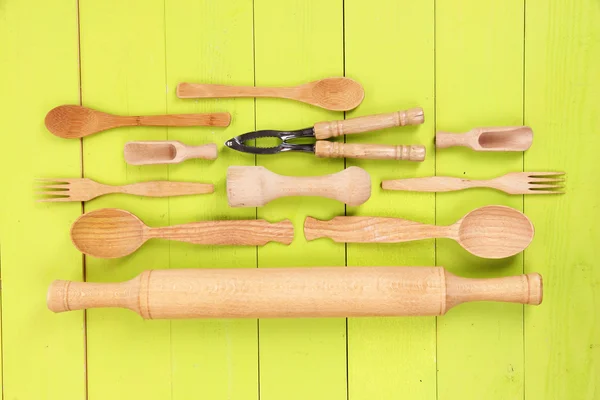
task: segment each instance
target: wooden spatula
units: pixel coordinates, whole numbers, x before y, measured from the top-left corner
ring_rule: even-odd
[[[477,301],[494,301],[538,305],[542,300],[542,278],[538,273],[489,279],[473,279],[458,277],[439,267],[319,267],[315,268],[219,269],[148,270],[132,280],[120,283],[98,283],[54,281],[48,290],[47,303],[49,309],[56,312],[105,307],[127,308],[147,319],[208,318],[360,317],[365,316],[428,316],[443,315],[451,308],[461,303]]]

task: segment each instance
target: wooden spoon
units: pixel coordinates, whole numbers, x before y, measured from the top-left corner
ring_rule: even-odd
[[[244,245],[253,246],[264,245],[271,241],[289,244],[293,241],[293,227],[290,221],[286,220],[276,223],[270,223],[264,220],[240,220],[204,221],[172,226],[152,228],[147,226],[133,214],[127,211],[118,209],[101,209],[81,215],[73,224],[70,232],[72,241],[76,248],[83,253],[100,258],[114,258],[126,256],[134,252],[149,239],[156,238],[208,245]]]
[[[113,283],[57,281],[52,282],[47,293],[47,306],[53,313],[93,308],[116,307],[129,309],[148,319],[211,318],[271,318],[397,316],[425,316],[442,315],[458,304],[475,301],[495,301],[537,305],[542,302],[543,292],[542,277],[536,273],[482,279],[464,278],[451,274],[442,267],[305,267],[301,268],[210,268],[172,269],[145,271],[131,280]]]
[[[217,147],[214,143],[198,146],[188,146],[178,141],[137,141],[126,143],[124,149],[124,156],[127,163],[133,165],[172,164],[195,158],[213,160],[217,158]]]
[[[369,174],[363,169],[358,167],[350,167],[342,171],[330,175],[301,177],[278,175],[261,166],[234,166],[227,169],[227,193],[229,205],[233,207],[262,207],[271,201],[281,197],[294,196],[319,196],[334,199],[352,206],[356,206],[364,203],[369,199],[371,192],[371,182]]]
[[[504,127],[482,128],[476,128],[464,134],[457,134],[445,132],[437,132],[435,138],[435,143],[437,148],[446,148],[456,146],[461,146],[470,148],[476,151],[524,151],[530,148],[533,140],[533,133],[530,127],[523,126],[521,127]]]
[[[331,237],[335,242],[369,243],[375,242],[384,243],[393,243],[424,239],[441,238],[448,238],[456,240],[461,246],[474,255],[484,258],[505,258],[516,254],[526,249],[534,237],[534,229],[532,223],[524,214],[517,210],[506,206],[486,206],[471,211],[456,223],[449,226],[439,226],[423,224],[417,222],[396,218],[344,216],[334,218],[328,221],[320,221],[310,217],[305,220],[304,231],[307,240],[312,240],[323,237]]]
[[[241,97],[270,97],[291,99],[317,106],[325,109],[337,111],[346,111],[356,108],[362,101],[364,97],[364,89],[359,83],[349,78],[341,77],[334,77],[319,80],[293,87],[263,87],[181,83],[177,87],[177,97],[182,98],[218,98]]]
[[[56,136],[64,138],[81,138],[108,129],[126,126],[170,126],[174,127],[197,126],[215,126],[224,127],[230,124],[231,117],[229,113],[183,114],[144,116],[119,116],[76,105],[62,105],[53,109],[46,115],[45,124],[48,130]]]

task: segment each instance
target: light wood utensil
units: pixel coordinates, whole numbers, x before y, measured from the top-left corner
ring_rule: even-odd
[[[114,258],[126,256],[134,252],[149,239],[164,239],[206,245],[230,245],[261,246],[271,241],[290,245],[293,239],[293,226],[289,220],[274,223],[270,223],[264,220],[239,220],[203,221],[172,226],[151,228],[147,226],[133,214],[124,210],[114,209],[101,209],[81,215],[74,223],[71,229],[71,239],[76,248],[83,253],[100,258]]]
[[[398,218],[346,216],[336,217],[328,221],[321,221],[311,217],[306,218],[304,226],[304,234],[308,241],[327,236],[337,242],[356,243],[393,243],[424,239],[443,238],[455,239],[465,250],[479,257],[496,259],[512,256],[524,250],[532,241],[534,234],[534,229],[532,223],[524,214],[517,210],[506,206],[486,206],[474,210],[452,225],[446,226],[429,225]]]
[[[214,184],[186,182],[156,181],[142,182],[131,184],[117,186],[102,184],[87,178],[46,178],[35,180],[42,185],[37,188],[43,190],[36,193],[45,197],[37,200],[40,202],[76,202],[87,201],[103,195],[114,193],[118,193],[150,197],[164,197],[214,193]]]
[[[543,295],[542,278],[538,273],[497,278],[477,279],[458,277],[439,267],[314,267],[306,268],[190,269],[145,271],[132,280],[118,283],[94,283],[57,280],[50,285],[47,296],[47,307],[54,312],[109,307],[127,308],[147,319],[218,318],[270,318],[394,316],[436,316],[445,314],[450,308],[465,302],[490,301],[537,305],[541,303]]]
[[[214,143],[198,146],[188,146],[178,141],[136,141],[126,143],[124,149],[124,156],[125,160],[128,164],[135,165],[172,164],[179,163],[189,159],[202,159],[213,160],[217,158],[218,154],[217,147]]]
[[[227,169],[227,193],[229,205],[233,207],[262,207],[271,201],[281,197],[294,196],[316,196],[334,199],[352,206],[356,206],[364,203],[369,199],[371,192],[371,182],[369,174],[363,169],[358,167],[351,167],[337,173],[321,176],[302,177],[284,176],[276,174],[261,166],[234,166]]]
[[[529,149],[533,140],[533,133],[530,127],[523,126],[519,127],[502,127],[476,128],[464,134],[459,134],[444,132],[436,132],[435,143],[437,148],[446,148],[456,146],[461,146],[470,148],[476,151],[515,151],[520,152]]]
[[[232,119],[228,112],[199,114],[180,114],[145,116],[122,116],[105,113],[89,108],[76,105],[63,105],[50,110],[45,119],[45,125],[50,132],[59,137],[71,139],[84,137],[108,129],[127,126],[167,126],[174,127],[207,126],[227,127]]]
[[[357,82],[349,78],[341,77],[334,77],[319,80],[293,87],[261,87],[206,84],[180,83],[177,87],[177,97],[182,98],[219,98],[242,97],[267,97],[291,99],[317,106],[325,109],[339,111],[346,111],[356,108],[362,101],[364,97],[364,88]]]
[[[439,176],[391,180],[384,180],[381,185],[384,190],[412,191],[425,192],[447,192],[479,187],[484,187],[491,188],[511,194],[515,195],[520,194],[564,194],[563,178],[564,172],[512,172],[499,177],[487,180],[473,180],[454,177]]]

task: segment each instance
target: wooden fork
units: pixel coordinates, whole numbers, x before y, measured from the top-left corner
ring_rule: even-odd
[[[432,177],[402,179],[394,180],[384,180],[381,185],[384,190],[418,191],[423,192],[445,192],[454,191],[477,187],[486,187],[491,188],[515,195],[520,194],[564,194],[564,172],[512,172],[499,177],[487,180],[472,180],[453,177],[436,176]]]
[[[42,185],[37,187],[42,190],[35,193],[45,197],[38,200],[40,202],[52,202],[87,201],[106,194],[115,193],[119,193],[151,197],[162,197],[214,193],[214,184],[183,182],[157,181],[153,181],[117,186],[102,184],[87,178],[60,179],[46,178],[36,180],[38,184]]]

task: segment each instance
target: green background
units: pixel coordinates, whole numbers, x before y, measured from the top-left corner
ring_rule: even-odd
[[[596,0],[366,0],[231,0],[79,0],[36,1],[0,0],[0,158],[3,180],[0,213],[0,243],[2,291],[2,394],[4,399],[242,399],[259,400],[297,399],[358,400],[385,399],[600,399],[600,270],[597,266],[600,213],[598,148],[600,144],[600,3]],[[129,279],[146,269],[215,267],[254,268],[309,266],[441,265],[459,276],[488,277],[539,271],[545,279],[545,300],[540,307],[487,303],[465,304],[440,317],[295,320],[223,320],[145,321],[130,311],[107,309],[53,315],[45,306],[45,293],[52,279],[119,281]],[[523,210],[534,222],[537,237],[523,255],[496,261],[477,259],[446,239],[390,245],[335,244],[327,239],[308,243],[299,232],[307,214],[322,219],[345,214],[403,217],[429,223],[450,224],[475,207],[499,203]],[[79,214],[103,207],[124,208],[154,226],[210,219],[292,219],[297,235],[291,247],[273,243],[261,248],[205,247],[153,240],[130,257],[114,260],[83,258],[69,242],[69,227]],[[304,153],[256,157],[223,149],[225,139],[255,129],[298,129],[323,121],[417,107],[425,108],[425,124],[349,137],[348,143],[426,144],[428,152],[425,163],[318,159]],[[286,175],[321,175],[355,164],[368,170],[373,180],[373,195],[363,206],[346,208],[332,199],[284,198],[258,209],[231,209],[226,203],[225,176],[227,166],[256,164]],[[349,113],[330,112],[292,101],[271,99],[183,100],[174,96],[177,82],[258,85],[292,85],[341,74],[356,79],[365,86],[365,101]],[[43,124],[45,113],[59,104],[79,104],[122,115],[230,111],[234,120],[229,128],[121,128],[77,140],[62,140],[48,133]],[[166,199],[111,195],[85,203],[34,203],[33,178],[74,177],[82,175],[105,183],[118,184],[160,179],[213,182],[216,194]],[[521,171],[567,171],[566,196],[511,196],[485,189],[436,194],[381,192],[380,180],[439,174],[481,179]],[[478,153],[462,148],[434,151],[434,130],[461,132],[480,126],[524,124],[534,128],[534,145],[525,153],[503,154]],[[188,144],[218,143],[221,153],[215,162],[196,160],[170,166],[127,167],[121,152],[126,140],[180,140]]]

